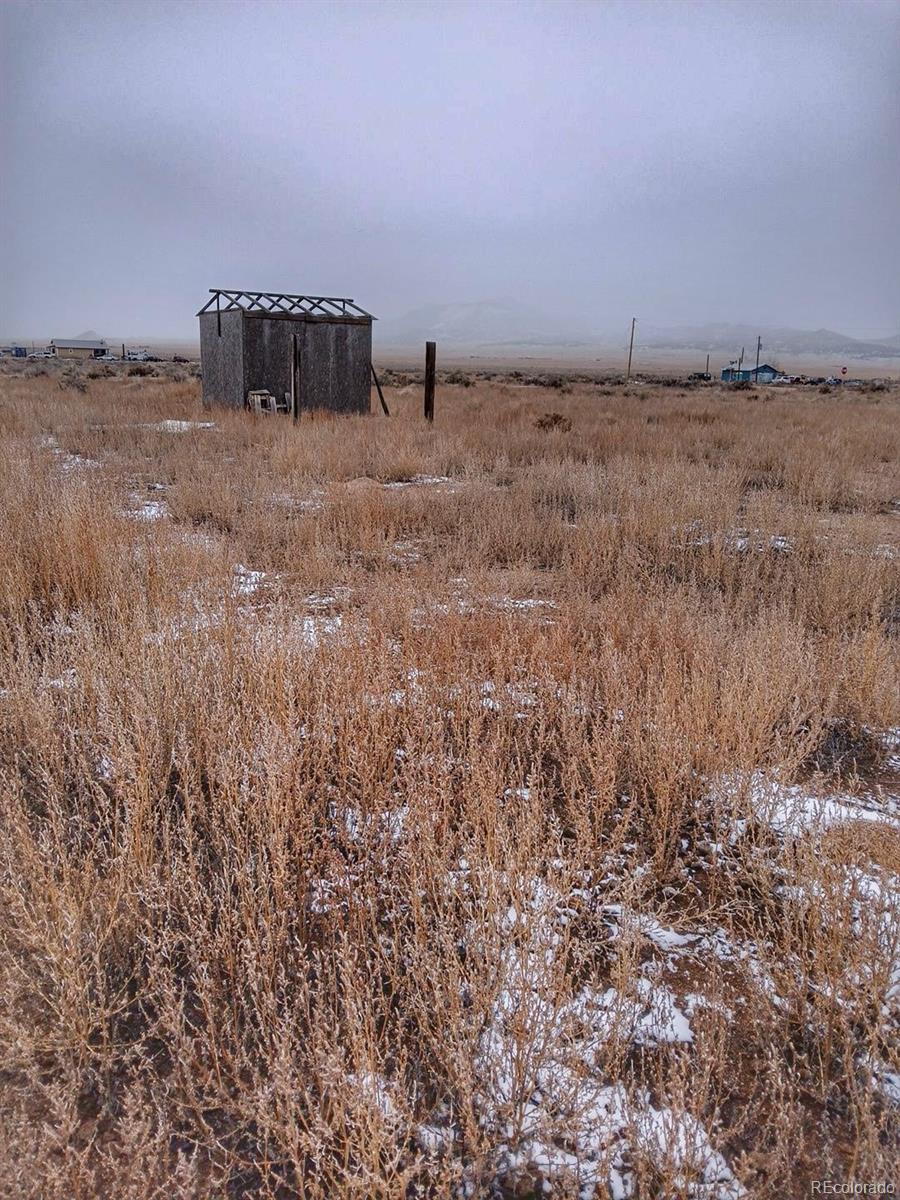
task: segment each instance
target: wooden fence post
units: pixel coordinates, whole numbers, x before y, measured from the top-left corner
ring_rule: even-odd
[[[434,417],[435,374],[436,360],[436,342],[427,341],[426,346],[425,372],[424,409],[425,419],[433,423]]]

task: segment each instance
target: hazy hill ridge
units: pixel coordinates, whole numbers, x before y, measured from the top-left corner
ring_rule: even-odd
[[[412,346],[428,339],[451,345],[476,347],[521,346],[599,346],[625,343],[627,334],[573,325],[570,320],[512,299],[426,305],[380,321],[377,332],[381,345]],[[763,355],[800,354],[863,358],[900,357],[900,335],[882,340],[863,340],[825,329],[810,331],[786,327],[765,327],[725,323],[667,327],[638,323],[636,344],[649,348],[694,350],[738,354],[743,345],[748,355],[755,351],[757,335],[762,337]]]

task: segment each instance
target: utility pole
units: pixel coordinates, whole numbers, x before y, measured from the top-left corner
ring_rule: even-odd
[[[636,317],[633,317],[632,321],[629,346],[628,363],[626,375],[626,383],[630,378],[631,370],[635,327],[636,321]]]
[[[709,352],[706,357],[706,363],[705,374],[709,376],[709,361],[710,357]]]
[[[758,375],[759,363],[761,344],[761,336],[758,336],[757,348],[756,357],[756,367],[754,375],[754,383],[758,383]]]

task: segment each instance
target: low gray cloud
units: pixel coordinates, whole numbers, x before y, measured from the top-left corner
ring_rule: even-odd
[[[96,329],[111,335],[192,336],[195,312],[209,286],[270,288],[350,295],[385,317],[428,303],[514,296],[545,310],[571,312],[579,330],[622,328],[633,313],[656,325],[725,320],[835,328],[861,336],[886,336],[900,330],[900,6],[890,0],[784,3],[377,3],[14,3],[3,7],[3,332],[40,335]]]

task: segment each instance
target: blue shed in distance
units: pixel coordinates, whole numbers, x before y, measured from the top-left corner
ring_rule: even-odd
[[[770,383],[779,374],[779,370],[769,364],[760,364],[759,368],[744,369],[740,370],[730,367],[723,369],[721,373],[721,381],[729,383],[743,382],[760,383]]]

